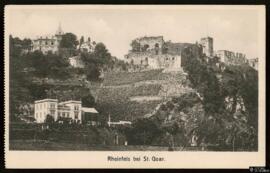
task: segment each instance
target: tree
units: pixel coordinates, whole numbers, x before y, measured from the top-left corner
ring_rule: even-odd
[[[105,65],[103,64],[108,64],[108,62],[112,59],[111,55],[108,51],[106,47],[103,43],[98,43],[97,45],[96,43],[95,49],[93,53],[96,58],[98,59],[100,64]]]
[[[81,36],[79,44],[79,48],[81,48],[81,46],[84,42],[84,36]]]
[[[11,119],[14,120],[18,120],[17,116],[21,113],[20,112],[19,108],[21,104],[24,104],[33,98],[32,97],[29,88],[30,85],[32,81],[29,78],[29,76],[25,75],[24,71],[29,65],[29,60],[25,57],[21,55],[23,41],[17,37],[13,38],[11,34],[9,38],[10,50],[9,48],[10,54],[10,70],[10,82],[10,111]]]
[[[80,40],[80,44],[82,44],[84,41],[84,36],[81,36]]]
[[[69,77],[68,66],[69,68],[69,63],[67,59],[61,56],[55,54],[49,53],[46,55],[45,55],[38,51],[35,51],[35,52],[28,54],[25,55],[21,58],[25,59],[25,62],[29,61],[28,67],[34,68],[35,69],[34,74],[39,77],[44,77],[42,78],[49,77],[56,78],[65,79]]]
[[[87,95],[83,97],[82,98],[82,106],[85,107],[93,107],[95,104],[95,98],[90,94]]]
[[[223,74],[222,82],[221,84],[222,88],[222,92],[224,96],[228,96],[232,98],[233,98],[234,108],[233,106],[232,113],[235,113],[235,107],[237,103],[237,99],[240,95],[243,98],[244,104],[246,108],[248,123],[250,125],[257,129],[258,115],[258,75],[257,71],[248,66],[244,65],[240,66],[231,66],[227,67]]]
[[[50,124],[54,123],[54,119],[53,116],[52,116],[49,114],[47,114],[45,121],[46,124]]]
[[[77,38],[76,35],[75,35],[72,33],[67,33],[63,35],[62,36],[62,40],[61,38],[60,46],[61,48],[65,48],[76,49],[76,47],[78,44]]]
[[[88,64],[85,68],[85,72],[87,77],[87,80],[92,81],[98,81],[99,79],[100,73],[99,69],[95,64],[91,63],[92,64]]]
[[[129,138],[130,143],[137,145],[151,145],[155,138],[156,138],[161,135],[162,132],[158,125],[155,121],[148,119],[139,119],[133,124],[133,128],[129,131],[128,139]]]
[[[29,49],[31,49],[31,45],[32,43],[31,39],[28,39],[26,38],[22,40],[22,48],[25,49],[31,50]]]
[[[100,75],[100,71],[110,67],[112,65],[113,61],[113,59],[111,55],[104,44],[103,43],[100,43],[96,44],[94,52],[90,53],[83,53],[81,54],[81,58],[85,65],[85,73],[87,77],[88,80],[96,81],[99,80]]]

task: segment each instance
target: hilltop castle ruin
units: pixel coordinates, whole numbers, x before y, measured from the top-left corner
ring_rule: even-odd
[[[163,36],[149,37],[143,37],[137,38],[131,42],[131,46],[132,48],[126,56],[125,54],[125,60],[130,64],[138,66],[145,69],[165,69],[169,71],[177,71],[182,70],[182,61],[184,56],[188,56],[192,55],[197,56],[202,52],[201,46],[197,44],[185,43],[173,43],[170,41],[164,42]]]
[[[164,41],[163,36],[145,36],[134,39],[131,43],[131,49],[127,55],[125,55],[125,61],[133,65],[137,66],[141,69],[164,69],[167,71],[181,71],[185,60],[190,57],[201,57],[203,54],[207,61],[214,58],[214,57],[218,58],[218,61],[225,64],[231,65],[252,64],[250,66],[256,69],[257,67],[258,61],[249,62],[246,58],[245,54],[226,50],[222,50],[214,51],[213,37],[207,37],[201,38],[199,43],[174,43],[170,41]]]

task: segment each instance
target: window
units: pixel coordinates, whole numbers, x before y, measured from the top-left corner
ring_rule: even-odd
[[[51,42],[51,45],[54,45],[54,42]]]
[[[45,41],[45,45],[48,45],[48,43],[49,42]]]
[[[175,57],[172,57],[172,60],[175,60]]]
[[[145,44],[143,48],[145,52],[149,47],[149,45],[147,44]]]
[[[75,119],[78,119],[78,112],[75,112]]]
[[[53,110],[51,110],[50,113],[53,117],[55,115],[55,111]]]
[[[79,110],[79,106],[77,105],[75,105],[74,108],[74,110]]]
[[[51,106],[49,107],[54,109],[55,108],[55,104],[51,103],[50,105]]]
[[[69,118],[69,113],[66,113],[68,118]]]

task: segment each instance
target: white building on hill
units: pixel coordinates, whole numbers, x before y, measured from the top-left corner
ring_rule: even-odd
[[[94,109],[96,108],[90,108],[82,107],[81,102],[82,101],[78,101],[72,100],[64,102],[60,102],[59,103],[57,99],[45,99],[41,100],[35,101],[34,114],[34,119],[35,117],[37,123],[44,123],[46,119],[47,115],[51,115],[54,119],[56,122],[60,117],[64,118],[68,118],[80,123],[85,119],[89,119],[90,118],[85,118],[86,113],[95,114],[99,113]]]
[[[60,24],[59,27],[55,34],[56,35],[50,36],[41,36],[33,40],[32,41],[33,47],[32,51],[36,51],[36,50],[40,51],[44,54],[46,54],[49,52],[55,53],[58,52],[60,44],[62,37],[63,34],[64,36],[64,31],[63,33],[62,29]]]
[[[85,65],[84,64],[82,60],[81,59],[80,55],[77,56],[69,57],[69,62],[72,67],[77,68],[84,68]]]
[[[80,45],[79,44],[77,48],[82,52],[93,52],[95,50],[96,42],[95,41],[91,42],[90,38],[88,41],[84,42]]]

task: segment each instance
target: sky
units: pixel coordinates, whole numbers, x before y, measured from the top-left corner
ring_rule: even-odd
[[[78,40],[82,36],[91,38],[91,40],[104,43],[112,55],[122,59],[129,49],[131,41],[137,37],[146,36],[163,36],[165,41],[194,43],[204,37],[209,36],[214,38],[214,50],[228,50],[245,53],[248,58],[254,58],[260,56],[258,48],[258,45],[262,45],[259,35],[261,31],[261,8],[254,8],[247,6],[210,6],[117,6],[55,6],[10,6],[6,8],[6,21],[8,24],[6,29],[8,33],[21,38],[35,38],[39,36],[55,34],[60,22],[64,32],[71,32],[78,36]]]

